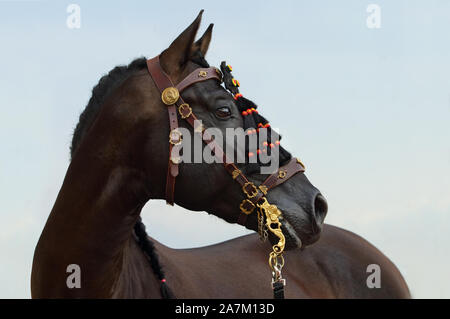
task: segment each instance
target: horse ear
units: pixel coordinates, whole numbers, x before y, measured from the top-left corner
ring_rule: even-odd
[[[198,50],[202,53],[203,56],[207,56],[206,55],[212,36],[213,24],[210,24],[207,29],[199,40],[196,41],[193,46],[193,50],[194,52]]]
[[[189,59],[196,34],[200,25],[203,10],[201,10],[197,17],[172,43],[169,47],[161,53],[160,57],[160,61],[161,65],[166,72],[170,75],[174,75],[181,71]]]

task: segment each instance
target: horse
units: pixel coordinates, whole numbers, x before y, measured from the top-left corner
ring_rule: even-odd
[[[31,277],[31,295],[35,298],[271,298],[267,260],[268,252],[277,241],[275,236],[269,235],[269,242],[262,242],[256,233],[206,247],[187,249],[172,249],[148,236],[140,218],[141,209],[150,199],[167,199],[167,178],[169,151],[169,117],[155,81],[149,73],[147,59],[139,57],[127,66],[119,66],[104,76],[93,90],[91,99],[81,115],[73,136],[70,163],[60,190],[35,249]],[[285,237],[285,265],[283,275],[288,283],[285,294],[286,298],[410,298],[408,286],[396,266],[375,247],[362,238],[350,232],[324,223],[328,208],[324,197],[301,170],[268,193],[265,197],[282,212],[281,229]],[[236,223],[237,208],[243,197],[242,192],[220,163],[180,163],[172,200],[178,205],[192,211],[205,211],[231,223]],[[184,90],[181,96],[203,122],[224,132],[226,128],[243,128],[244,120],[235,100],[217,80],[210,79],[194,84]],[[208,67],[205,57],[212,37],[212,23],[199,39],[195,41],[202,15],[202,10],[197,17],[159,56],[160,66],[176,85],[199,67]],[[372,288],[367,285],[367,265],[378,264],[382,274],[381,287]],[[75,287],[68,285],[68,266],[76,264],[79,268],[79,284]],[[261,183],[265,176],[257,171],[248,171],[246,164],[240,167],[251,183]],[[260,226],[256,214],[248,214],[244,227],[254,231]],[[180,119],[179,126],[189,130],[193,129]]]

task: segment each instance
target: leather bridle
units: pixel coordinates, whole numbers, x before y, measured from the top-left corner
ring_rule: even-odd
[[[256,208],[258,212],[259,232],[262,237],[264,232],[260,229],[266,227],[280,240],[273,248],[269,258],[269,264],[273,274],[272,283],[275,298],[283,298],[285,281],[281,276],[281,269],[284,264],[283,254],[285,243],[285,239],[281,229],[279,218],[282,212],[274,205],[269,204],[266,198],[267,192],[273,188],[283,183],[299,172],[304,172],[305,168],[300,160],[293,158],[286,164],[272,174],[258,187],[246,177],[228,157],[223,150],[196,117],[188,103],[183,100],[181,93],[187,88],[196,83],[211,80],[222,82],[222,75],[219,69],[213,67],[196,69],[175,86],[171,80],[161,67],[158,56],[147,61],[148,71],[160,93],[162,102],[166,105],[169,117],[170,132],[169,137],[169,157],[166,184],[166,203],[174,205],[175,180],[179,173],[179,166],[181,158],[172,154],[179,154],[181,147],[182,135],[178,128],[178,115],[193,127],[194,132],[200,135],[202,139],[224,166],[226,170],[236,182],[240,185],[245,197],[239,205],[241,211],[237,217],[236,222],[242,225],[246,224],[247,218]],[[263,223],[265,218],[265,226]]]

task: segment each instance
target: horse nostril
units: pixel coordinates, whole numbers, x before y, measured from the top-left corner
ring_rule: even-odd
[[[314,207],[313,207],[316,220],[317,224],[320,225],[322,224],[324,220],[327,213],[328,207],[327,201],[326,200],[323,195],[319,193],[319,194],[316,195],[314,202]]]

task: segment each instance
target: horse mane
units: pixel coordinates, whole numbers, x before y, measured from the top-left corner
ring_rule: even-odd
[[[126,65],[117,66],[101,78],[96,86],[92,90],[92,95],[87,105],[79,117],[79,121],[74,130],[70,151],[71,158],[72,157],[84,135],[91,126],[96,118],[103,103],[108,96],[129,77],[136,72],[141,70],[147,68],[146,59],[145,57],[141,57],[132,61],[130,64]],[[203,67],[209,67],[209,65],[200,51],[195,51],[191,57],[191,61]]]
[[[96,86],[92,90],[92,95],[87,105],[79,117],[79,121],[75,128],[70,149],[70,155],[72,157],[85,134],[92,125],[96,118],[100,110],[103,103],[108,96],[128,78],[133,74],[138,71],[146,68],[146,57],[141,57],[132,61],[130,64],[126,65],[117,66],[101,78]]]

